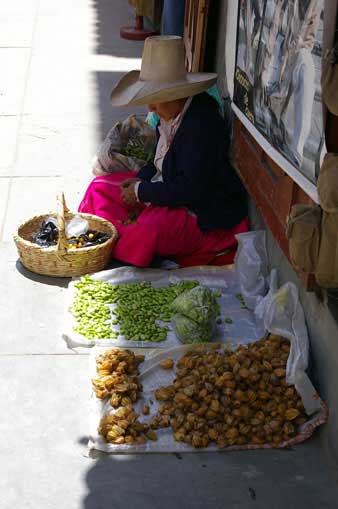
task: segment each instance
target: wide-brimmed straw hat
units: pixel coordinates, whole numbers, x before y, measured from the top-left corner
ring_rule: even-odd
[[[195,95],[206,90],[216,82],[217,74],[211,73],[189,73],[185,70],[183,41],[181,37],[173,36],[153,36],[145,40],[142,58],[141,71],[134,70],[127,73],[117,84],[111,92],[111,101],[113,106],[126,106],[165,102]]]

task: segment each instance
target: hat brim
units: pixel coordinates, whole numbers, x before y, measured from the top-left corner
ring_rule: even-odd
[[[133,70],[124,75],[111,92],[111,101],[112,105],[117,107],[128,106],[135,106],[147,104],[154,102],[164,102],[171,101],[195,95],[206,90],[216,83],[217,78],[217,74],[213,73],[187,73],[184,80],[169,83],[165,82],[158,83],[154,82],[143,81],[139,79],[140,71]]]

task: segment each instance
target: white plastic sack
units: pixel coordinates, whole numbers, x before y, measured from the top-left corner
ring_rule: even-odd
[[[297,287],[292,283],[288,282],[279,289],[277,289],[277,274],[275,270],[271,272],[270,281],[270,289],[266,297],[262,299],[255,309],[255,313],[258,318],[263,321],[265,327],[269,332],[277,334],[289,339],[290,343],[290,353],[287,364],[287,369],[286,378],[288,383],[297,385],[297,381],[301,379],[308,364],[309,342],[303,309],[299,300],[299,295]]]
[[[134,115],[131,115],[122,122],[118,122],[111,128],[92,161],[93,171],[94,175],[105,175],[121,171],[138,171],[141,167],[145,165],[147,161],[124,155],[120,153],[120,150],[126,147],[129,140],[137,140],[141,142],[146,152],[152,152],[156,141],[156,135],[155,130],[150,127],[143,119]]]
[[[85,219],[81,217],[76,215],[68,222],[66,222],[65,227],[65,232],[67,237],[78,237],[78,236],[87,232],[89,228],[89,222]]]
[[[267,278],[268,272],[268,266],[266,246],[266,236],[265,231],[254,231],[236,235],[238,246],[235,259],[235,266],[238,283],[241,289],[241,293],[248,308],[254,310],[257,305],[266,294],[268,290]]]

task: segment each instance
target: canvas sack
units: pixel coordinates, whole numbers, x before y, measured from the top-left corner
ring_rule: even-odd
[[[312,273],[315,271],[318,258],[320,238],[321,211],[320,207],[300,204],[296,204],[291,209],[287,224],[286,235],[289,240],[289,250],[291,263],[297,270],[308,273]]]
[[[327,288],[338,288],[338,154],[328,153],[325,156],[318,179],[318,192],[321,206],[323,210],[321,225],[321,239],[317,266],[315,272],[316,280],[319,286]]]
[[[327,212],[338,212],[338,154],[334,153],[327,153],[324,158],[320,171],[317,184],[318,193],[321,207]]]
[[[338,115],[338,39],[337,41],[338,25],[336,31],[336,40],[333,48],[327,51],[326,52],[322,62],[322,79],[321,77],[322,95],[323,101],[327,107],[330,112],[335,115]]]

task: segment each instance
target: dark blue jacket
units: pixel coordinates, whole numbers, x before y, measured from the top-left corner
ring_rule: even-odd
[[[138,176],[143,182],[139,185],[138,194],[140,201],[159,206],[166,206],[172,208],[184,206],[188,208],[196,214],[198,219],[198,224],[202,231],[207,231],[220,228],[228,229],[234,227],[247,216],[247,207],[246,194],[239,178],[229,162],[228,157],[228,148],[231,134],[225,130],[225,123],[218,110],[218,103],[205,92],[194,97],[181,122],[163,162],[162,171],[163,182],[150,183],[151,179],[156,174],[156,167],[152,164],[148,164],[139,171]]]

